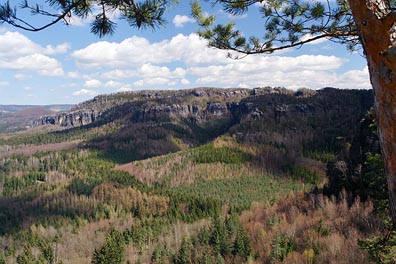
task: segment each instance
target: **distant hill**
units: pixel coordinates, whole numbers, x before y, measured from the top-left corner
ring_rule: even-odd
[[[74,105],[46,105],[42,106],[30,105],[0,105],[0,132],[11,132],[26,129],[32,127],[32,121],[37,119],[43,116],[53,115],[61,111],[69,111]]]

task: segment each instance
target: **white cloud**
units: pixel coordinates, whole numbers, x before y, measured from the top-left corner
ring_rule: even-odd
[[[124,84],[122,83],[111,80],[107,82],[104,85],[104,87],[109,88],[118,88],[123,86]]]
[[[124,79],[133,77],[154,78],[158,77],[175,78],[184,78],[186,74],[186,70],[180,67],[176,67],[173,71],[165,66],[160,66],[154,65],[150,63],[146,63],[133,70],[119,70],[119,69],[108,71],[103,73],[100,77],[106,79]]]
[[[137,74],[139,77],[152,78],[158,77],[169,78],[182,78],[186,75],[186,70],[179,67],[178,67],[173,71],[171,71],[168,67],[162,66],[156,66],[149,63],[143,65],[137,70]]]
[[[187,79],[183,79],[179,82],[181,82],[181,84],[186,85],[190,84],[190,81]]]
[[[62,68],[57,68],[53,69],[43,69],[38,71],[41,75],[48,76],[54,76],[52,77],[62,76],[64,73]]]
[[[175,26],[179,28],[184,26],[185,23],[195,23],[195,19],[192,18],[185,15],[181,15],[177,14],[173,19],[172,22]]]
[[[115,69],[117,70],[113,70],[105,72],[101,75],[102,78],[109,79],[123,79],[132,77],[136,76],[136,71],[129,70],[125,70]]]
[[[298,57],[264,56],[251,56],[241,60],[234,61],[230,60],[228,64],[215,65],[209,66],[198,66],[189,68],[188,73],[189,74],[199,77],[198,81],[201,84],[219,82],[217,83],[228,85],[233,85],[237,84],[243,80],[247,84],[257,83],[255,80],[262,82],[274,82],[278,77],[280,81],[287,83],[289,79],[292,83],[293,81],[289,76],[301,74],[302,78],[297,79],[304,79],[303,74],[305,74],[338,69],[343,64],[344,60],[334,56],[312,55],[303,55]],[[281,84],[281,86],[285,86],[286,84]]]
[[[33,42],[22,34],[15,32],[7,31],[0,35],[0,68],[14,70],[20,70],[35,71],[42,75],[51,76],[59,76],[63,75],[63,70],[59,61],[48,56],[54,54],[68,51],[68,44],[62,44],[55,47],[49,46],[43,47]]]
[[[115,80],[140,77],[140,80],[133,80],[135,86],[142,87],[148,85],[163,85],[167,86],[181,83],[185,85],[190,82],[187,73],[189,68],[194,65],[221,64],[235,63],[233,61],[226,58],[226,52],[213,49],[207,47],[207,43],[195,34],[191,34],[187,36],[180,34],[170,39],[159,42],[150,43],[147,39],[134,36],[118,43],[114,42],[101,41],[92,44],[83,49],[75,51],[72,55],[81,69],[92,68],[105,71],[95,77],[102,79]],[[172,69],[167,66],[160,66],[157,64],[166,64],[168,63],[181,63],[181,65]]]
[[[349,72],[342,75],[338,72],[348,60],[336,56],[316,55],[285,56],[280,54],[272,55],[252,55],[240,60],[227,59],[227,52],[207,47],[207,43],[195,34],[186,35],[180,34],[170,39],[151,43],[147,39],[135,36],[119,42],[112,42],[102,41],[94,43],[72,54],[82,71],[91,68],[95,69],[96,75],[89,76],[101,83],[100,87],[106,87],[118,89],[124,85],[116,80],[125,79],[135,87],[142,89],[162,89],[177,85],[200,86],[233,87],[282,86],[289,88],[298,88],[302,87],[319,88],[326,86],[343,87],[355,88],[366,87],[368,82],[364,73]]]
[[[39,51],[43,51],[43,48],[33,42],[23,35],[17,32],[12,32],[8,31],[0,35],[0,57],[5,58],[13,58],[17,57],[24,56],[35,53]]]
[[[60,54],[68,52],[70,48],[70,44],[68,43],[64,43],[59,45],[58,45],[54,47],[51,45],[47,45],[44,51],[45,54],[49,55]]]
[[[249,85],[248,85],[244,83],[240,83],[239,85],[238,83],[238,88],[249,88]]]
[[[346,72],[342,74],[338,77],[334,86],[338,88],[343,88],[347,89],[352,88],[356,88],[356,84],[360,84],[360,88],[365,89],[370,89],[372,88],[371,84],[369,80],[369,75],[368,68],[367,66],[361,70],[351,70]]]
[[[308,45],[315,45],[320,44],[328,40],[327,38],[322,38],[306,43]],[[306,41],[316,36],[312,35],[313,34],[307,34],[305,35],[301,38],[301,41]]]
[[[117,81],[111,80],[108,81],[104,83],[97,79],[89,79],[84,82],[84,87],[91,88],[107,88],[118,89],[126,86],[125,84]]]
[[[134,36],[126,39],[119,43],[113,42],[101,41],[91,44],[85,48],[76,51],[72,53],[72,57],[76,59],[78,65],[82,68],[94,68],[99,69],[108,67],[120,69],[121,68],[139,66],[145,63],[150,63],[154,64],[176,62],[183,62],[187,64],[200,64],[225,62],[229,60],[226,57],[227,52],[208,48],[206,41],[200,38],[195,34],[191,34],[187,36],[180,34],[169,40],[164,40],[160,42],[151,43],[145,38]]]
[[[15,80],[20,81],[30,79],[32,78],[32,75],[20,74],[15,74],[14,77]]]
[[[134,86],[138,87],[147,86],[162,86],[164,85],[169,86],[173,86],[177,83],[167,78],[159,77],[156,78],[148,78],[144,79],[134,82]],[[158,89],[155,87],[151,87],[149,88]]]
[[[73,79],[77,79],[82,77],[80,73],[76,71],[71,71],[73,72],[68,72],[66,76],[69,78]]]
[[[144,85],[144,81],[142,80],[137,80],[139,81],[135,81],[133,84],[134,86],[139,87],[143,86]]]
[[[98,88],[102,86],[102,82],[96,79],[89,79],[91,80],[86,80],[84,86],[84,87],[91,88]]]
[[[159,86],[156,88],[160,88],[164,86],[174,86],[179,83],[186,85],[190,83],[186,78],[187,70],[181,67],[177,67],[172,70],[165,66],[160,66],[154,65],[150,63],[146,63],[133,70],[120,70],[118,69],[105,72],[99,76],[102,78],[111,80],[104,84],[103,83],[103,87],[110,88],[116,88],[125,87],[125,84],[111,79],[122,79],[133,78],[137,77],[142,79],[134,80],[133,84],[135,87],[154,86]],[[127,87],[128,91],[131,87]]]
[[[37,71],[39,74],[47,76],[60,76],[64,73],[59,62],[55,59],[49,57],[42,54],[35,53],[30,55],[18,57],[11,60],[6,60],[0,61],[0,68],[4,68],[14,70],[28,70]]]
[[[81,90],[73,92],[72,95],[75,96],[85,96],[83,95],[93,96],[97,94],[97,92],[93,90],[83,89],[81,89]]]
[[[126,86],[120,88],[116,91],[121,92],[125,92],[132,91],[132,89],[130,87]]]
[[[84,86],[84,87],[91,88],[120,88],[124,86],[126,85],[123,83],[112,80],[108,81],[104,83],[99,80],[95,79],[89,79],[85,81]]]
[[[0,87],[3,86],[9,86],[9,82],[4,81],[0,81]]]
[[[284,86],[290,88],[308,87],[313,88],[318,88],[326,86],[330,86],[331,82],[334,82],[336,76],[333,71],[339,68],[346,61],[334,56],[312,55],[303,55],[298,57],[266,56],[251,56],[241,60],[232,61],[228,64],[191,67],[187,73],[197,77],[196,83],[200,85],[213,86],[239,87],[275,86]]]
[[[66,53],[70,48],[70,44],[66,43],[61,44],[54,47],[51,45],[47,45],[45,48],[35,43],[21,33],[17,32],[5,31],[7,32],[0,33],[0,56],[9,57],[17,57],[31,54],[36,53],[41,53],[47,55],[52,55],[62,53]]]

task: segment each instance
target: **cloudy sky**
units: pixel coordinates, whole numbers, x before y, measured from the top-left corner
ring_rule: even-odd
[[[155,31],[148,30],[143,31],[128,27],[123,21],[118,21],[117,31],[114,35],[100,39],[90,33],[89,20],[83,21],[74,18],[69,26],[60,24],[40,32],[32,33],[16,29],[5,24],[0,25],[0,104],[46,104],[77,103],[89,99],[99,94],[150,89],[179,89],[199,87],[245,87],[280,86],[292,89],[297,89],[302,87],[318,89],[328,86],[349,89],[370,89],[365,59],[358,52],[350,53],[344,46],[328,41],[321,41],[296,49],[292,49],[270,55],[249,56],[240,60],[227,59],[227,52],[209,48],[195,33],[199,27],[191,17],[189,4],[181,2],[168,10],[166,27]],[[220,7],[212,7],[206,11],[216,14],[219,20],[223,22],[233,20],[245,34],[259,36],[263,34],[260,16],[254,6],[245,16],[231,17],[221,11]],[[38,24],[43,22],[32,16],[31,21]]]

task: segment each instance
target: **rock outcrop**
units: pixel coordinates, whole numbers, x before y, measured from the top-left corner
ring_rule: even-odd
[[[221,117],[231,117],[230,109],[234,107],[236,103],[255,92],[254,90],[244,89],[222,89],[202,88],[200,89],[173,91],[156,91],[126,92],[108,95],[100,95],[89,101],[84,102],[74,107],[71,111],[57,114],[53,116],[45,116],[33,122],[34,126],[47,125],[58,125],[65,128],[80,126],[89,124],[101,118],[112,119],[125,115],[131,115],[134,122],[144,122],[149,120],[166,119],[165,117],[174,118],[188,118],[195,123],[205,120],[215,119]]]
[[[341,138],[342,149],[338,154],[335,160],[328,163],[327,168],[327,174],[329,181],[326,191],[332,194],[337,195],[343,189],[355,195],[359,195],[363,200],[370,196],[374,199],[378,199],[378,196],[384,196],[381,198],[386,199],[386,179],[383,174],[384,170],[379,140],[375,127],[375,114],[372,109],[360,122],[360,130],[353,138],[351,143],[347,142],[345,139]]]
[[[63,127],[72,127],[85,125],[89,124],[93,122],[98,118],[99,118],[101,113],[96,111],[92,109],[82,109],[82,110],[67,112],[59,113],[55,115],[51,116],[45,116],[37,120],[33,121],[33,125],[37,126],[44,125],[59,125]]]

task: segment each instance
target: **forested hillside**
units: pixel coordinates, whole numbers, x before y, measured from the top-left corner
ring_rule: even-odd
[[[352,263],[369,263],[369,253],[357,243],[380,234],[386,230],[379,211],[375,211],[367,189],[372,182],[366,182],[358,188],[351,188],[353,181],[342,181],[357,175],[347,171],[329,179],[326,174],[343,160],[348,164],[348,156],[339,154],[348,152],[353,141],[354,150],[362,154],[364,147],[356,144],[356,138],[363,138],[361,121],[373,105],[372,91],[333,89],[291,91],[281,88],[268,88],[251,89],[223,89],[205,88],[175,91],[147,91],[102,95],[73,107],[70,111],[42,116],[31,121],[35,128],[12,134],[0,133],[0,263]],[[355,168],[369,159],[355,161]],[[361,175],[374,172],[372,166]],[[364,201],[355,196],[364,192]],[[381,199],[375,196],[374,203]]]

